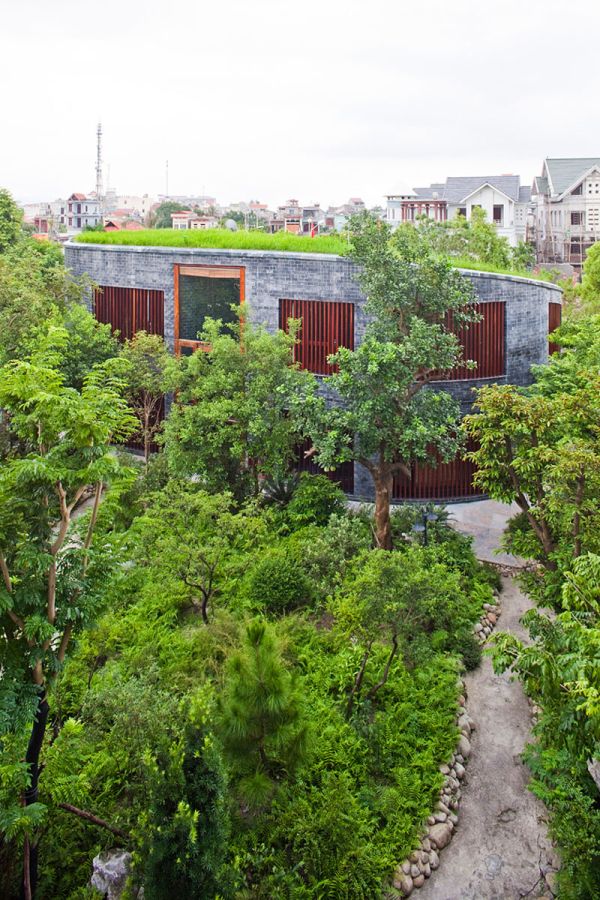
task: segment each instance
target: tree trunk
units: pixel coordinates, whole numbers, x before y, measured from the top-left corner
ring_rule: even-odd
[[[375,534],[378,547],[385,550],[392,550],[392,541],[390,515],[390,505],[392,496],[393,482],[393,476],[390,470],[386,466],[383,470],[379,469],[373,476],[375,491]]]
[[[30,775],[30,784],[24,793],[24,806],[30,806],[38,801],[38,786],[40,770],[39,760],[48,718],[49,708],[44,689],[40,687],[40,697],[36,717],[33,723],[25,759]],[[38,876],[38,858],[37,845],[26,840],[24,859],[23,884],[23,898],[35,898]]]
[[[371,649],[371,643],[369,643],[363,657],[359,671],[356,677],[348,699],[345,716],[346,720],[349,720],[352,714],[354,704],[356,696],[360,690],[364,676]]]

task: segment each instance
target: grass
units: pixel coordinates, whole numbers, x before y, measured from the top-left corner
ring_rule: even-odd
[[[148,229],[139,231],[123,232],[84,232],[77,236],[76,240],[83,243],[121,245],[184,247],[213,249],[242,249],[346,255],[349,248],[348,241],[337,235],[318,236],[313,238],[281,232],[273,234],[257,231],[238,231],[234,232],[224,229],[190,230],[183,231],[170,229]]]
[[[92,244],[151,247],[158,246],[191,248],[257,250],[305,253],[331,254],[343,256],[348,255],[350,245],[345,237],[338,235],[327,235],[311,237],[283,232],[269,234],[264,232],[239,230],[234,232],[224,229],[190,230],[158,229],[147,229],[138,231],[106,232],[83,232],[74,239],[78,242]],[[456,258],[451,261],[456,267],[478,271],[510,275],[547,281],[552,281],[550,273],[544,271],[534,274],[526,270],[503,268],[492,264],[475,261],[468,258]]]

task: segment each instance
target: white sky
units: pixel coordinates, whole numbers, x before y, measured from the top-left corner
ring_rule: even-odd
[[[544,156],[600,156],[600,2],[593,0],[278,0],[0,0],[0,183],[22,201],[49,199],[95,188],[95,127],[101,119],[104,131],[104,179],[120,193],[164,193],[166,159],[169,163],[169,193],[210,193],[222,203],[255,197],[274,206],[293,196],[303,203],[339,204],[357,195],[373,206],[398,183],[420,186],[453,175],[520,174],[526,184],[538,173]]]

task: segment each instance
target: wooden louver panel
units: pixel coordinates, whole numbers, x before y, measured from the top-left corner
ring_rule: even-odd
[[[453,460],[447,463],[441,463],[436,467],[430,466],[420,463],[412,464],[410,478],[403,475],[395,477],[393,487],[393,499],[435,500],[448,500],[481,495],[481,491],[473,486],[473,478],[476,468],[473,462],[463,460],[458,456]],[[472,449],[473,445],[469,442],[468,449]]]
[[[119,339],[123,341],[131,338],[138,331],[145,331],[149,333],[164,336],[164,291],[123,287],[103,286],[96,289],[94,293],[94,310],[97,321],[110,325],[113,331],[119,331]]]
[[[456,334],[463,349],[463,359],[474,360],[477,364],[477,368],[469,369],[465,366],[459,366],[449,372],[438,373],[438,380],[464,380],[505,375],[505,304],[502,300],[476,304],[476,311],[483,316],[481,320],[466,327],[453,328],[452,312],[447,313],[446,326]]]
[[[327,375],[335,371],[335,367],[330,365],[327,360],[330,355],[336,353],[340,347],[354,348],[354,304],[347,302],[321,301],[281,299],[279,303],[279,328],[288,332],[288,319],[301,319],[301,325],[298,336],[298,342],[294,349],[294,360],[305,369],[316,374]]]
[[[559,303],[554,303],[550,302],[548,306],[548,333],[550,334],[554,331],[561,325],[562,317],[562,305]],[[549,342],[548,349],[549,355],[560,351],[560,346],[553,342]]]

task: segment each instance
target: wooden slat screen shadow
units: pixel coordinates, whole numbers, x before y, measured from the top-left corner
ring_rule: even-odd
[[[458,457],[448,463],[441,463],[436,467],[429,466],[422,464],[412,464],[410,478],[403,475],[395,477],[393,487],[393,499],[449,500],[481,495],[481,491],[473,486],[473,478],[476,468],[473,462],[463,460]],[[474,445],[469,442],[466,449],[473,449]]]
[[[341,346],[354,350],[354,304],[349,302],[280,299],[279,304],[279,327],[287,332],[289,319],[301,319],[301,325],[298,336],[299,340],[294,349],[294,359],[303,368],[316,374],[327,375],[335,371],[335,367],[330,365],[327,360],[328,356],[335,353]]]

